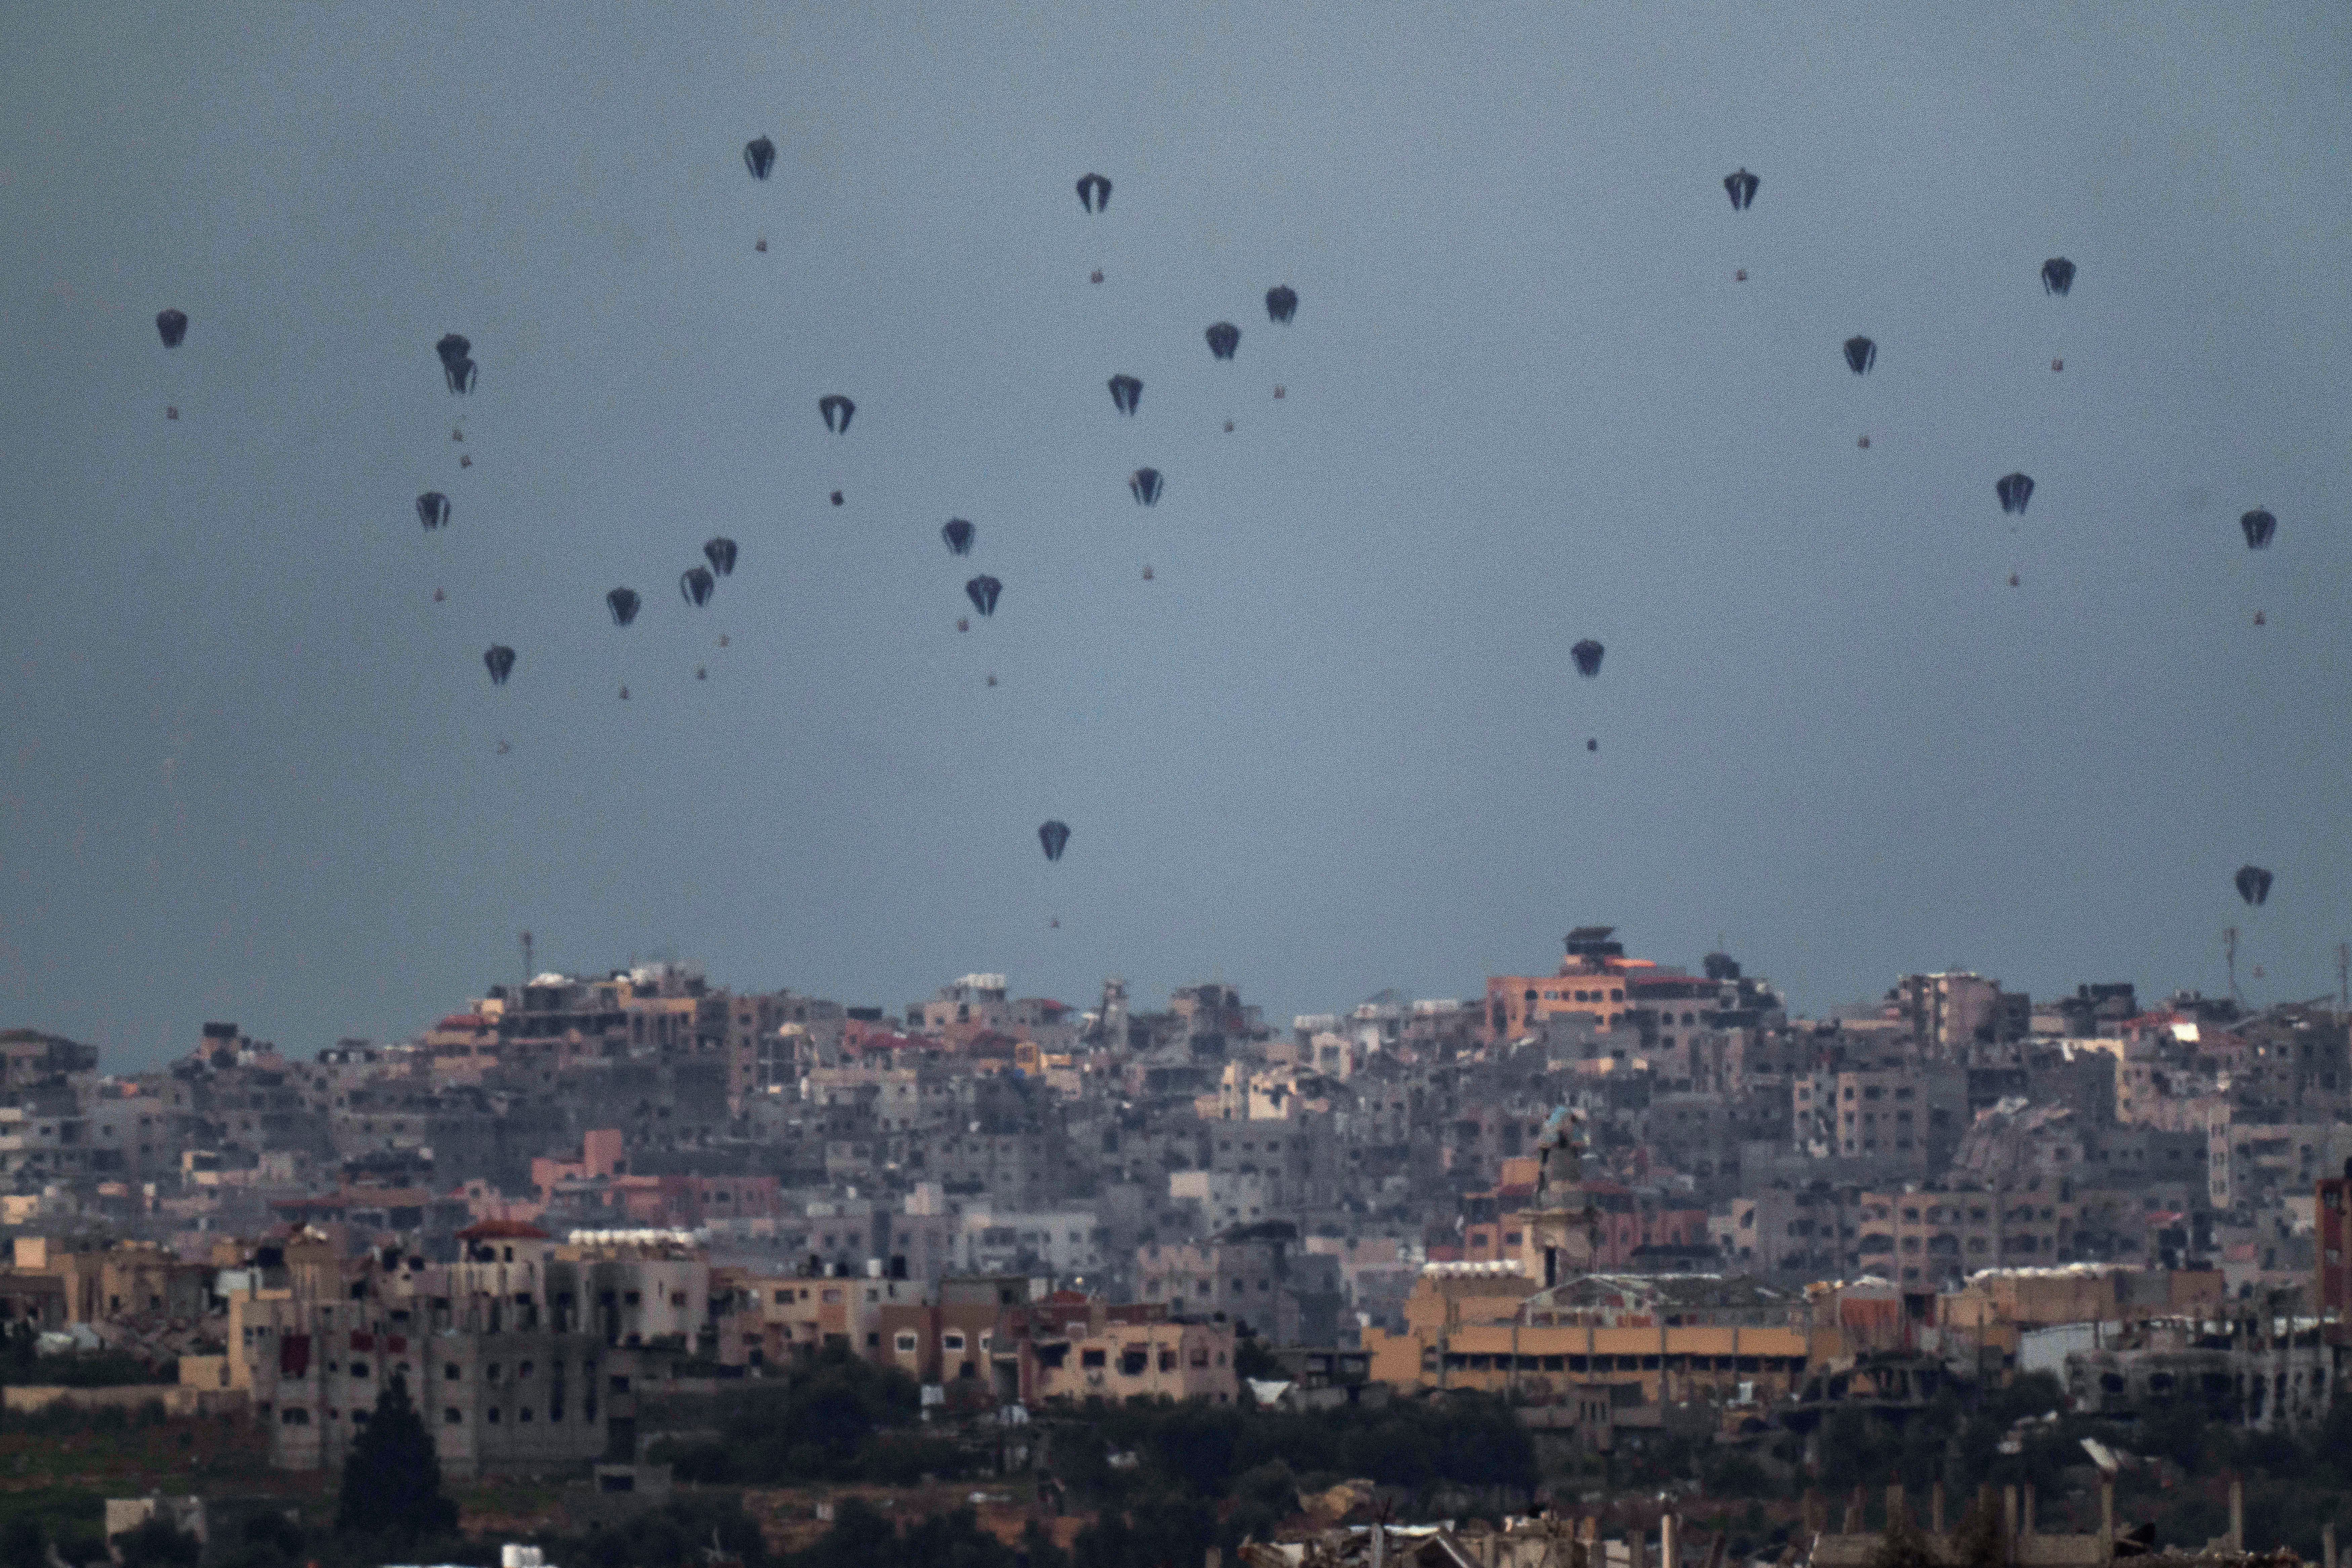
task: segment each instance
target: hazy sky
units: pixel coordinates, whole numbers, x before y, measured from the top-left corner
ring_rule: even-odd
[[[175,1055],[214,1017],[306,1052],[346,1034],[400,1037],[518,968],[526,927],[543,966],[590,970],[669,950],[729,983],[897,1005],[973,968],[1080,1004],[1121,973],[1141,1004],[1218,973],[1280,1019],[1370,994],[1475,995],[1486,973],[1549,969],[1570,924],[1615,922],[1635,953],[1689,963],[1718,941],[1813,1008],[1879,991],[1908,969],[1970,966],[2041,994],[2099,978],[2221,989],[2220,931],[2237,921],[2266,1001],[2333,990],[2335,943],[2352,935],[2347,506],[2352,445],[2352,11],[2342,5],[0,5],[0,444],[9,558],[0,637],[0,1018],[92,1040],[122,1069]],[[712,533],[738,540],[741,564],[700,613],[675,587]],[[446,393],[432,343],[451,329],[474,340],[478,391]],[[1004,581],[997,616],[956,633],[972,571]],[[2245,860],[2278,873],[2267,908],[2242,910],[2229,880]],[[2016,468],[2039,485],[2023,520],[2000,514],[1993,481]],[[2279,516],[2276,545],[2251,555],[2236,519],[2259,504]],[[1743,163],[1764,181],[1753,211],[1734,214],[1718,182]],[[2057,253],[2081,268],[2071,299],[2045,298],[2036,269]],[[1106,215],[1082,213],[1073,182],[1093,169],[1116,182]],[[1168,476],[1158,508],[1138,508],[1124,476],[1147,462]],[[1599,680],[1579,679],[1566,650],[1587,635],[1609,647]],[[857,399],[850,434],[824,433],[817,396]],[[1138,418],[1113,412],[1111,373],[1146,381]],[[625,632],[600,602],[618,584],[646,599]],[[453,526],[426,535],[412,504],[446,490]],[[1238,322],[1238,359],[1213,362],[1202,329]],[[979,526],[969,562],[940,542],[950,515]],[[758,133],[780,148],[765,184],[740,158]],[[1260,302],[1280,281],[1303,300],[1287,330]],[[1865,379],[1841,362],[1850,333],[1880,342]],[[152,319],[169,305],[194,323],[167,354]],[[1074,830],[1054,867],[1034,836],[1050,816]],[[480,663],[493,641],[519,651],[503,690]]]

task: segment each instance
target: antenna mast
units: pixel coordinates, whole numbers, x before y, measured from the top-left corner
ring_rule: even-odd
[[[2352,944],[2338,942],[2336,952],[2338,976],[2338,1023],[2343,1023],[2348,1015],[2352,1015]]]
[[[2230,997],[2234,1002],[2239,1002],[2241,998],[2235,971],[2238,932],[2234,925],[2224,929],[2223,944]]]
[[[523,982],[527,986],[533,976],[533,937],[530,931],[525,931],[520,933],[520,942],[523,960]]]

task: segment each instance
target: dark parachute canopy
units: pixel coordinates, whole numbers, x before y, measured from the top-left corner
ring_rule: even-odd
[[[2259,550],[2267,547],[2273,537],[2276,525],[2276,517],[2265,509],[2257,509],[2245,512],[2241,519],[2241,526],[2249,549]]]
[[[845,433],[856,412],[856,404],[849,397],[840,395],[825,395],[819,399],[820,411],[828,431],[837,434]]]
[[[451,507],[447,497],[439,491],[426,491],[416,498],[415,510],[425,530],[431,531],[446,525],[450,518]]]
[[[188,323],[187,315],[176,309],[165,309],[156,315],[156,325],[163,345],[168,349],[176,348],[184,340]]]
[[[2063,297],[2068,294],[2076,273],[2076,267],[2068,258],[2053,257],[2043,262],[2041,271],[2042,284],[2047,293]]]
[[[1155,505],[1161,492],[1163,479],[1159,470],[1148,467],[1139,468],[1129,477],[1130,492],[1139,504],[1149,507]]]
[[[735,565],[738,551],[735,542],[723,536],[719,536],[707,541],[702,552],[718,576],[730,576]]]
[[[493,645],[484,654],[484,663],[495,686],[502,686],[506,683],[514,665],[516,657],[514,650],[503,645]]]
[[[1084,209],[1090,214],[1098,214],[1106,209],[1111,194],[1111,181],[1098,174],[1090,173],[1082,176],[1076,183],[1076,193]]]
[[[1278,324],[1289,324],[1298,305],[1298,297],[1294,289],[1281,284],[1268,289],[1265,296],[1265,305],[1269,319]]]
[[[1999,479],[1996,486],[1997,495],[2004,513],[2022,515],[2026,510],[2034,489],[2034,479],[2021,472],[2012,472]]]
[[[1056,818],[1042,824],[1038,829],[1038,837],[1049,862],[1056,862],[1061,858],[1069,837],[1070,830],[1066,824]]]
[[[1580,641],[1571,647],[1571,654],[1580,674],[1588,679],[1596,677],[1600,670],[1605,650],[1602,643],[1588,638]]]
[[[992,575],[982,574],[969,580],[965,585],[965,591],[969,599],[982,616],[992,616],[1002,589],[1002,583]]]
[[[1239,328],[1229,322],[1221,321],[1207,328],[1204,334],[1213,357],[1219,360],[1230,360],[1234,357],[1240,336]]]
[[[697,608],[703,607],[709,601],[716,581],[708,568],[696,566],[682,574],[679,583],[682,595],[690,605]]]
[[[1109,378],[1108,385],[1116,408],[1122,414],[1131,416],[1137,412],[1143,384],[1139,378],[1121,373]]]
[[[1743,167],[1726,176],[1722,183],[1736,211],[1745,211],[1751,205],[1760,184],[1759,178]]]
[[[773,166],[776,152],[773,142],[763,135],[748,142],[743,150],[743,159],[748,171],[755,180],[764,181],[768,179]]]
[[[942,527],[941,535],[952,553],[959,556],[968,554],[971,549],[976,533],[975,526],[967,521],[959,518],[950,520]]]
[[[1850,368],[1855,374],[1864,374],[1874,367],[1877,352],[1875,342],[1868,337],[1856,335],[1845,341],[1843,347],[1844,358]]]
[[[2239,868],[2233,879],[2235,888],[2245,903],[2251,906],[2262,906],[2266,900],[2273,879],[2272,871],[2252,865],[2245,865]]]
[[[445,378],[451,393],[459,394],[469,392],[475,384],[477,368],[470,357],[470,341],[461,334],[450,332],[438,339],[435,349],[445,372]]]
[[[641,603],[639,595],[628,587],[615,587],[604,596],[615,626],[625,627],[631,625],[638,613]]]

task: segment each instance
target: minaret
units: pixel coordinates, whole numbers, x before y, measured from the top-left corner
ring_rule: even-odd
[[[1516,1215],[1523,1238],[1521,1259],[1524,1271],[1548,1289],[1591,1269],[1596,1250],[1597,1214],[1581,1189],[1582,1116],[1563,1104],[1552,1112],[1538,1142],[1539,1169],[1534,1205]]]

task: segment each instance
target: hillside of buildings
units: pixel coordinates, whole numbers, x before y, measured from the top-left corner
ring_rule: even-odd
[[[1528,1519],[1767,1562],[1803,1546],[1831,1507],[1863,1531],[1894,1524],[1893,1485],[1951,1508],[2011,1489],[2012,1530],[2198,1544],[2228,1535],[2235,1476],[2262,1540],[2318,1557],[2351,1515],[2352,1406],[2341,1406],[2352,1060],[2341,998],[2280,1005],[2097,982],[2040,999],[1968,972],[1901,975],[1877,1005],[1808,1019],[1729,954],[1654,962],[1598,925],[1571,931],[1559,958],[1454,1000],[1381,996],[1277,1025],[1222,983],[1142,1006],[1115,977],[1080,1006],[973,973],[897,1008],[720,984],[679,963],[489,985],[404,1039],[283,1048],[218,1021],[161,1070],[112,1075],[90,1047],[28,1027],[0,1033],[0,1558],[16,1564],[366,1562],[384,1549],[337,1514],[400,1401],[457,1522],[408,1544],[457,1563],[530,1541],[552,1563],[845,1562],[883,1550],[1103,1568],[1239,1552],[1379,1518]]]

